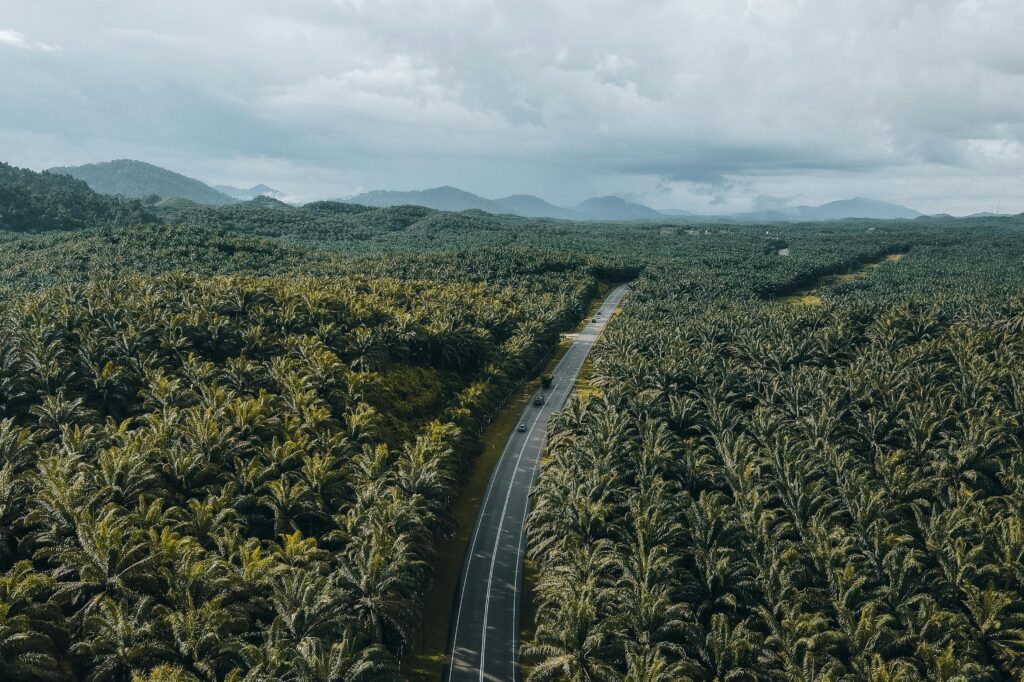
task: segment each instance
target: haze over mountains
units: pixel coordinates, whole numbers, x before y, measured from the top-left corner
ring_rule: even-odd
[[[448,185],[425,190],[413,191],[400,191],[380,190],[364,193],[345,200],[349,202],[378,207],[402,205],[419,205],[439,210],[456,211],[475,209],[497,214],[513,214],[525,217],[566,219],[571,220],[628,220],[665,218],[666,215],[648,207],[611,196],[588,199],[571,208],[556,206],[535,195],[513,195],[497,199],[488,199]]]
[[[593,197],[571,207],[557,206],[535,195],[517,194],[492,200],[448,185],[424,190],[410,191],[379,190],[358,194],[343,201],[377,207],[415,205],[447,211],[479,210],[495,214],[510,214],[533,218],[550,218],[568,220],[612,220],[617,221],[679,219],[692,219],[747,222],[790,222],[836,220],[847,218],[897,219],[914,219],[922,214],[903,206],[860,197],[832,202],[819,206],[797,206],[730,215],[697,216],[681,209],[656,209],[615,196]],[[210,186],[196,179],[141,161],[123,159],[80,166],[51,168],[49,172],[69,175],[85,182],[96,192],[130,198],[145,199],[155,195],[165,199],[183,199],[206,205],[224,205],[261,197],[284,198],[283,194],[264,184],[243,188],[227,185]]]
[[[659,210],[614,196],[590,198],[572,207],[559,207],[533,195],[514,195],[498,199],[488,199],[448,185],[425,190],[409,191],[380,190],[359,194],[344,201],[379,207],[403,205],[419,205],[439,210],[456,211],[476,209],[494,213],[508,213],[529,217],[545,217],[574,220],[651,220],[686,217],[739,221],[792,222],[835,220],[850,218],[897,219],[913,219],[923,214],[903,206],[859,197],[831,202],[820,206],[797,206],[765,211],[720,216],[694,216],[685,210],[673,209]]]
[[[94,225],[122,225],[146,223],[152,221],[152,216],[138,200],[124,199],[95,192],[84,182],[64,174],[39,173],[26,169],[15,167],[0,161],[0,232],[11,232],[83,229]]]
[[[756,221],[824,221],[848,218],[899,219],[911,219],[922,216],[920,212],[898,205],[860,197],[852,199],[835,201],[819,206],[797,206],[768,211],[763,211],[739,214],[735,218]]]
[[[261,196],[268,196],[279,200],[284,194],[264,184],[259,184],[247,189],[226,185],[216,185],[212,188],[230,197],[243,201],[251,200]]]
[[[215,189],[198,180],[142,161],[124,159],[78,166],[49,168],[50,173],[68,175],[85,182],[96,192],[129,198],[142,199],[155,195],[164,198],[179,198],[209,205],[221,205],[233,203],[237,200]]]

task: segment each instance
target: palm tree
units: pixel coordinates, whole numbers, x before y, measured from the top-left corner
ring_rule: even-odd
[[[625,682],[669,682],[682,679],[692,679],[692,664],[687,660],[675,660],[667,658],[658,648],[649,646],[639,647],[627,643],[625,651],[626,672],[621,679]]]
[[[345,606],[366,628],[374,643],[392,643],[394,639],[403,644],[411,640],[414,622],[414,611],[408,607],[416,602],[425,566],[423,562],[413,557],[407,536],[394,535],[380,526],[372,525],[368,533],[354,538],[346,554],[346,559],[339,567],[337,573],[338,586],[343,591]]]
[[[350,630],[346,630],[338,640],[328,643],[321,639],[306,639],[298,647],[298,655],[294,661],[294,669],[290,674],[288,679],[300,682],[387,682],[399,680],[397,667],[387,650],[377,645],[359,645],[357,636]]]
[[[159,571],[164,558],[153,551],[149,538],[128,523],[120,509],[111,504],[97,518],[87,511],[80,512],[75,519],[75,543],[41,551],[37,554],[52,561],[58,566],[53,573],[59,579],[70,577],[68,581],[59,583],[57,592],[79,606],[79,612],[87,616],[100,605],[115,599],[134,598],[144,594],[160,594],[163,584]]]
[[[171,634],[171,641],[177,658],[186,669],[201,679],[216,680],[223,671],[230,670],[242,645],[241,639],[233,633],[239,629],[240,620],[238,615],[225,607],[220,597],[197,604],[189,603],[183,608],[168,609],[164,617]],[[186,602],[190,602],[192,598],[186,597]]]
[[[703,637],[694,643],[694,661],[688,671],[691,679],[712,682],[740,682],[757,680],[771,668],[764,665],[764,655],[757,641],[757,636],[746,627],[745,623],[731,624],[724,614],[718,613],[713,616],[709,627]]]
[[[57,652],[54,637],[64,638],[67,633],[67,625],[57,605],[47,599],[53,590],[53,580],[44,574],[35,573],[28,561],[18,562],[6,575],[0,576],[0,674],[4,679],[45,680],[62,680],[68,677],[57,660]]]
[[[96,479],[94,484],[100,494],[119,505],[128,506],[144,495],[156,493],[157,474],[146,456],[149,452],[145,444],[140,447],[139,441],[132,441],[125,447],[113,447],[102,450],[97,457],[95,469]]]
[[[447,466],[454,452],[443,443],[435,443],[429,437],[419,436],[414,443],[405,445],[397,461],[396,482],[403,493],[410,497],[418,496],[426,500],[427,506],[436,514],[442,512],[447,501],[446,497],[453,483],[453,477]]]
[[[199,544],[208,549],[214,548],[219,540],[240,533],[242,527],[237,510],[230,505],[230,500],[225,497],[210,497],[205,500],[189,499],[183,507],[175,507],[167,511],[167,516],[173,520],[171,526],[176,532],[195,539]]]
[[[18,534],[14,528],[15,521],[23,516],[27,511],[28,502],[27,495],[29,488],[28,481],[17,475],[14,462],[9,461],[0,465],[0,570],[6,569],[17,555]]]
[[[541,682],[564,679],[573,682],[604,682],[622,679],[615,667],[614,638],[607,625],[599,621],[596,610],[587,595],[578,593],[571,601],[550,614],[550,620],[539,621],[534,640],[523,647],[523,657],[535,660],[527,679],[531,682]]]
[[[87,616],[83,628],[83,636],[70,648],[70,653],[82,661],[87,673],[84,679],[88,682],[99,682],[109,680],[116,682],[129,682],[133,670],[146,669],[160,662],[170,660],[174,652],[157,637],[158,615],[160,611],[148,598],[143,598],[129,608],[108,597],[102,597]]]
[[[274,535],[284,535],[300,529],[310,522],[326,518],[326,513],[321,507],[318,500],[304,480],[293,476],[286,476],[268,482],[265,487],[266,491],[259,499],[260,503],[273,514]]]
[[[1011,674],[1018,674],[1024,670],[1024,615],[1017,595],[998,590],[990,585],[983,590],[967,582],[963,587],[966,593],[964,601],[971,623],[977,634],[981,645],[1001,668]]]
[[[282,632],[289,642],[296,646],[309,639],[331,634],[345,618],[342,599],[343,595],[329,578],[299,569],[292,569],[275,577],[270,600],[276,614],[276,619],[282,626]]]
[[[77,516],[92,506],[95,498],[84,477],[80,475],[80,461],[75,457],[50,456],[40,460],[32,481],[33,493],[29,501],[30,508],[23,520],[24,524],[31,529],[25,538],[25,543],[49,552],[70,542],[77,530]]]
[[[33,450],[35,446],[35,435],[31,429],[16,424],[13,418],[0,419],[0,463],[7,464],[20,471],[30,463]]]
[[[131,682],[199,682],[199,678],[177,666],[167,665],[162,664],[155,667],[145,673],[138,671],[133,671]]]
[[[57,394],[45,396],[40,403],[30,408],[30,413],[37,418],[40,435],[44,437],[58,434],[63,427],[93,420],[94,412],[83,406],[85,401],[81,398],[66,399],[63,390]]]

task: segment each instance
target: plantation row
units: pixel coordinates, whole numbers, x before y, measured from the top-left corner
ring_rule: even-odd
[[[708,270],[686,258],[648,271],[595,350],[594,384],[604,395],[572,403],[556,417],[529,524],[530,557],[539,563],[537,635],[523,647],[532,680],[1009,680],[1024,676],[1024,270],[1020,228],[905,231],[902,259],[823,290],[821,306],[793,306],[765,296],[766,291],[785,293],[777,272],[756,273],[725,267]],[[789,280],[806,286],[810,275]],[[792,253],[809,246],[795,241]]]
[[[393,679],[400,656],[419,624],[419,600],[429,581],[435,543],[450,530],[449,504],[485,419],[549,352],[561,329],[578,318],[592,293],[594,279],[578,268],[557,279],[524,275],[522,287],[362,277],[301,278],[205,277],[181,275],[111,277],[10,298],[0,308],[0,679],[168,680],[219,679]]]
[[[379,209],[326,202],[295,208],[268,199],[211,209],[171,201],[152,206],[103,197],[67,178],[0,168],[0,680],[393,680],[417,636],[438,542],[452,530],[451,510],[483,426],[585,312],[599,283],[640,279],[598,350],[595,375],[605,400],[575,404],[560,415],[530,528],[531,555],[541,563],[540,622],[529,651],[536,678],[681,679],[866,679],[1000,679],[1018,674],[1019,444],[1020,231],[1012,220],[877,222],[775,226],[574,223],[402,207]],[[794,308],[777,301],[822,279],[883,261],[870,275],[830,285],[820,307]]]

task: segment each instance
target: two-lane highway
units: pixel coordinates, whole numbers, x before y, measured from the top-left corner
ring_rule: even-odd
[[[543,406],[526,406],[519,422],[526,425],[526,432],[513,431],[491,477],[465,557],[460,587],[457,593],[450,637],[450,659],[446,678],[449,682],[516,681],[518,677],[519,621],[526,518],[529,510],[529,496],[546,440],[547,423],[552,414],[561,408],[571,393],[580,370],[591,348],[627,291],[625,284],[611,292],[602,304],[595,320],[588,322],[553,372],[554,380]]]

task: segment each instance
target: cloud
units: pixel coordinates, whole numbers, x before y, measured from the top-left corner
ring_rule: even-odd
[[[109,0],[102,14],[74,0],[50,0],[43,10],[27,2],[5,12],[5,22],[64,46],[76,59],[39,60],[28,51],[53,48],[9,30],[0,31],[0,44],[23,49],[4,51],[5,76],[0,81],[0,129],[56,138],[71,155],[99,160],[134,152],[209,177],[246,178],[242,165],[250,159],[254,184],[264,172],[297,197],[356,187],[418,188],[449,183],[491,196],[528,191],[568,205],[593,194],[620,193],[663,206],[698,210],[750,210],[760,197],[801,197],[807,204],[860,194],[935,211],[971,212],[995,203],[1024,208],[1024,119],[1024,45],[1016,30],[1024,21],[1024,4],[1008,0],[865,0],[855,3],[796,3],[789,0],[726,0],[685,2],[618,0],[310,0],[299,4],[264,0],[151,0]]]
[[[5,45],[23,49],[45,52],[57,52],[63,50],[59,45],[33,41],[31,41],[24,35],[16,31],[8,29],[0,29],[0,45]]]
[[[752,205],[753,211],[772,211],[781,210],[794,205],[799,197],[793,196],[786,196],[782,197],[763,195],[758,195],[753,200]]]
[[[427,143],[460,144],[480,134],[506,132],[509,126],[500,113],[480,107],[466,105],[461,86],[446,79],[436,66],[416,64],[409,55],[397,54],[379,63],[368,62],[329,76],[319,74],[306,80],[266,87],[247,103],[253,115],[330,133],[338,131],[351,140],[354,132],[362,132],[368,127],[396,132],[404,130],[412,134],[374,140],[374,147],[420,145]],[[428,140],[417,139],[420,130],[431,128],[435,134]],[[351,125],[339,131],[337,124],[342,119]]]

